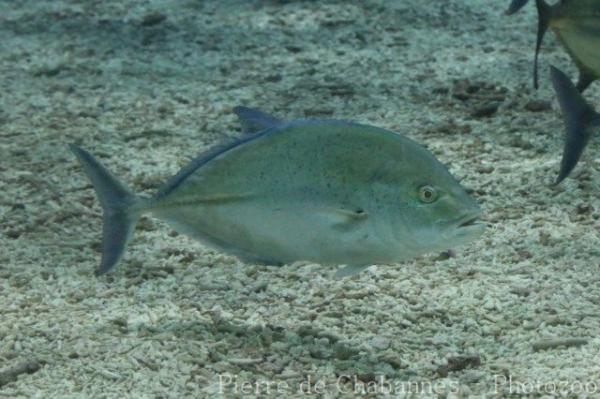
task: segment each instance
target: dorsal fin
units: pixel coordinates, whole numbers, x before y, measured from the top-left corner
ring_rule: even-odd
[[[241,106],[236,106],[233,110],[240,120],[243,128],[243,132],[250,134],[257,133],[281,124],[283,121],[257,109]]]

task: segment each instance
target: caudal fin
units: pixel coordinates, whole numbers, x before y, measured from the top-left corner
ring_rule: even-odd
[[[77,157],[95,190],[103,211],[103,225],[102,258],[100,265],[95,272],[96,275],[101,275],[113,268],[120,259],[131,236],[140,215],[133,205],[141,201],[127,187],[120,182],[99,162],[88,152],[74,145],[69,145],[70,149]]]
[[[551,79],[562,111],[565,128],[565,142],[559,175],[555,183],[556,185],[566,178],[576,165],[593,132],[593,128],[600,126],[600,115],[589,105],[566,75],[561,71],[551,65]]]

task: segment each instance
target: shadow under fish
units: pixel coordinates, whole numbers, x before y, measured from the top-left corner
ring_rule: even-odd
[[[538,26],[534,60],[534,87],[538,89],[538,63],[539,53],[544,35],[548,28],[552,29],[576,65],[579,71],[579,78],[576,88],[582,92],[594,81],[600,78],[600,32],[600,0],[561,0],[551,6],[544,0],[536,0],[536,5],[538,16]],[[526,4],[529,0],[513,0],[506,12],[507,15],[514,14]]]
[[[577,89],[566,75],[556,67],[550,66],[551,79],[562,112],[565,128],[565,141],[559,174],[555,182],[556,185],[566,178],[574,168],[578,162],[584,150],[595,130],[600,129],[600,115],[586,101]]]
[[[74,145],[70,146],[93,185],[103,210],[102,260],[96,274],[101,275],[113,268],[121,258],[139,217],[148,212],[170,224],[175,230],[251,262],[280,264],[303,260],[324,264],[347,265],[336,272],[338,277],[352,275],[373,264],[394,263],[466,243],[480,235],[486,226],[479,222],[481,209],[442,164],[427,150],[412,140],[393,132],[371,126],[336,120],[306,120],[284,121],[252,108],[236,107],[235,111],[242,123],[246,134],[237,140],[208,151],[193,160],[173,177],[151,199],[137,196],[114,176],[88,152]]]

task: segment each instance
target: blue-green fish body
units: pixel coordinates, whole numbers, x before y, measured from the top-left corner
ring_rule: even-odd
[[[97,273],[105,273],[118,261],[139,214],[149,212],[166,221],[176,229],[244,259],[276,264],[305,260],[326,264],[349,264],[339,275],[352,274],[372,264],[396,263],[431,251],[442,250],[465,243],[482,233],[484,226],[475,222],[482,211],[447,170],[430,152],[406,137],[380,128],[342,121],[281,121],[255,110],[239,107],[236,111],[251,134],[234,143],[200,156],[171,179],[152,199],[139,199],[124,187],[84,150],[72,147],[88,173],[100,198],[105,214],[103,261]],[[111,185],[117,186],[115,199],[111,194]]]

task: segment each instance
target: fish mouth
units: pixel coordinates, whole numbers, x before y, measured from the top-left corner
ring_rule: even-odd
[[[477,216],[473,217],[469,217],[465,220],[460,222],[458,225],[459,228],[468,227],[469,227],[482,224],[480,218]]]
[[[449,233],[459,242],[465,243],[483,234],[486,228],[486,223],[481,218],[482,216],[482,212],[472,212],[453,220]]]
[[[481,212],[476,212],[474,213],[470,213],[456,219],[453,224],[459,229],[480,229],[485,227],[485,223],[482,221],[481,216],[482,216]]]

